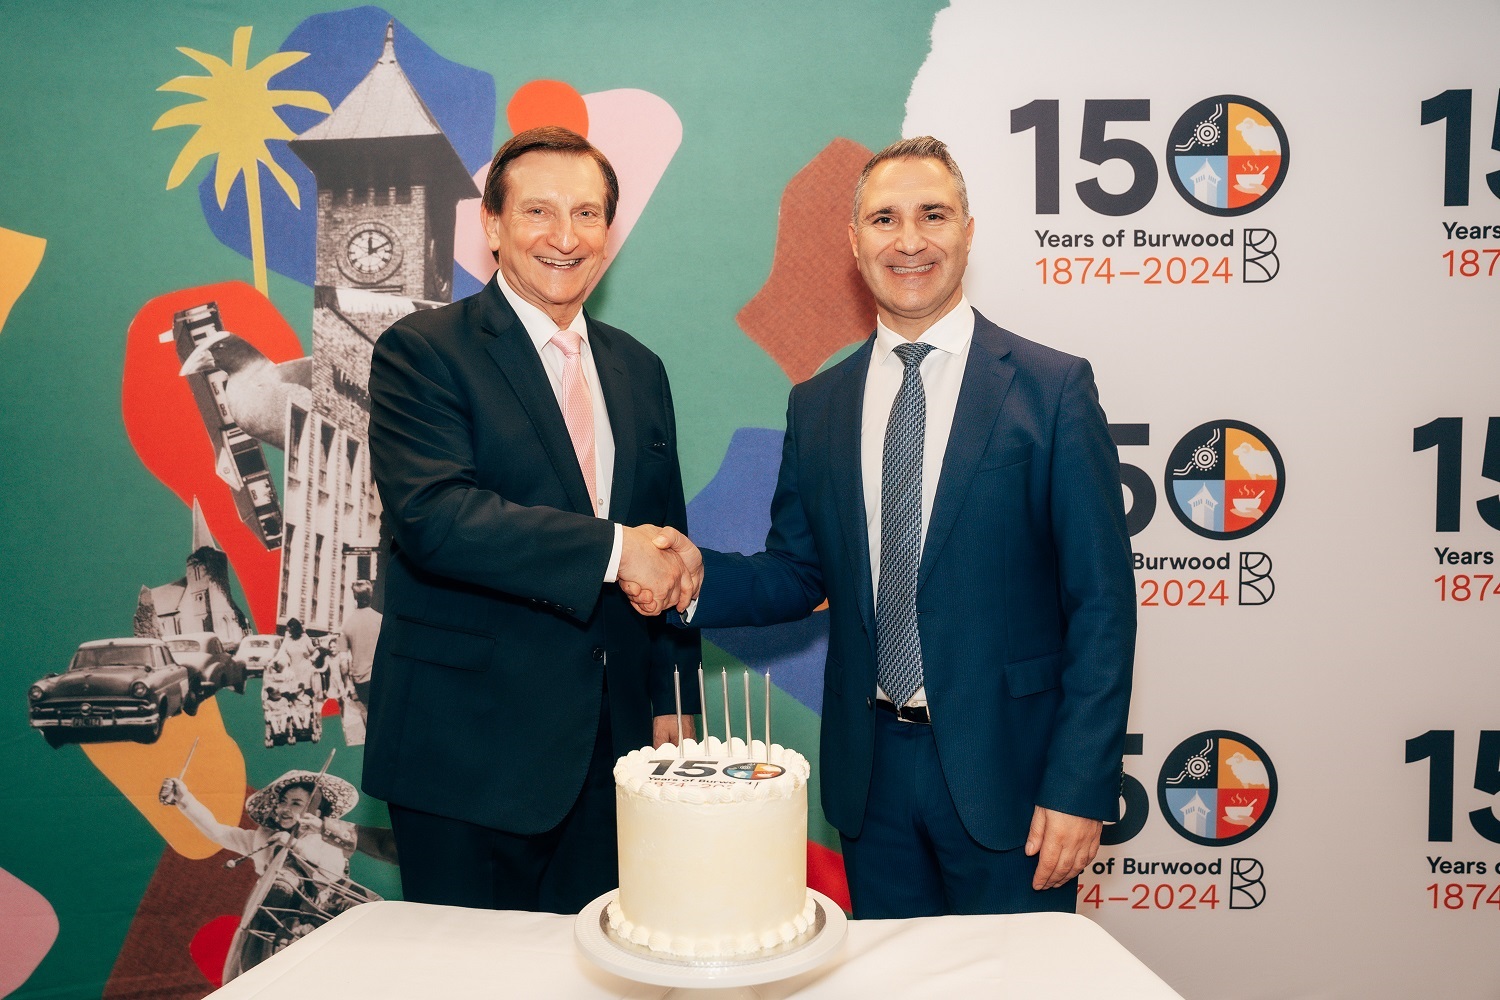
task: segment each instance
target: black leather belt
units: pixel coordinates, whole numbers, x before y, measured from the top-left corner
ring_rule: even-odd
[[[924,706],[905,706],[898,708],[892,703],[883,699],[876,699],[875,704],[877,708],[888,713],[896,716],[903,721],[911,723],[930,725],[931,721],[928,708]]]

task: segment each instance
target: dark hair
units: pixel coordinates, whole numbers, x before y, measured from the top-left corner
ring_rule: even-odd
[[[542,126],[518,133],[500,147],[493,158],[485,183],[482,202],[483,211],[491,215],[500,215],[505,193],[505,172],[512,162],[530,152],[553,152],[591,157],[598,166],[606,184],[606,198],[604,208],[606,226],[613,223],[619,199],[619,184],[615,171],[606,157],[584,137],[568,129],[558,126]]]
[[[953,178],[960,201],[960,208],[965,221],[969,216],[969,206],[966,185],[962,174],[944,142],[928,135],[901,140],[873,155],[865,165],[858,179],[854,193],[851,218],[855,226],[859,225],[860,202],[867,179],[875,167],[884,162],[901,159],[934,159],[943,165]]]
[[[300,788],[306,791],[310,799],[318,795],[316,784],[310,780],[304,780],[291,783],[282,788],[278,796],[278,801],[284,801],[286,795],[290,790]],[[330,816],[333,810],[333,804],[327,796],[319,796],[317,808],[321,817],[326,818]]]

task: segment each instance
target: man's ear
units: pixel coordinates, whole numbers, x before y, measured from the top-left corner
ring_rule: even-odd
[[[497,252],[500,244],[500,238],[501,220],[496,216],[492,215],[482,207],[480,211],[482,227],[485,233],[488,245],[492,252]]]

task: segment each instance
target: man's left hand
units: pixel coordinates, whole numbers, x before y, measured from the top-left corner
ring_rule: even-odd
[[[1101,821],[1060,812],[1036,805],[1025,847],[1026,856],[1038,856],[1037,869],[1033,879],[1033,889],[1040,890],[1060,887],[1081,873],[1094,859],[1099,848],[1103,825]]]
[[[659,747],[665,744],[679,745],[677,722],[677,714],[656,715],[653,719],[653,728],[652,747]],[[691,714],[686,713],[682,714],[682,738],[696,738],[694,719]]]

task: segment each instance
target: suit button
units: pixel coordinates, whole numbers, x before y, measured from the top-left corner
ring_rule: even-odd
[[[594,647],[591,652],[591,655],[594,660],[603,660],[605,656],[605,650],[601,647]]]
[[[867,710],[873,710],[873,699],[867,696],[866,700]]]

